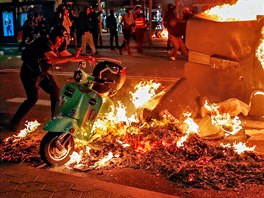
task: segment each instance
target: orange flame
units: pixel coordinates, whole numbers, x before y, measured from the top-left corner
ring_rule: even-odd
[[[106,166],[104,165],[114,157],[118,158],[119,156],[120,155],[115,155],[115,157],[111,151],[110,151],[107,156],[104,157],[95,163],[95,167],[101,167]]]
[[[168,39],[168,32],[166,28],[164,28],[161,33],[161,37],[164,38]]]
[[[251,147],[247,147],[245,143],[240,142],[238,143],[234,142],[232,146],[230,144],[226,144],[226,145],[221,143],[220,145],[225,148],[227,147],[228,148],[233,148],[235,152],[237,152],[239,155],[245,152],[246,151],[252,151],[250,152],[254,151],[255,147],[256,146]]]
[[[210,9],[203,12],[202,15],[203,15],[207,18],[217,21],[239,21],[256,20],[256,16],[259,15],[263,15],[264,13],[264,5],[262,0],[238,0],[235,4],[231,5],[229,4],[224,4],[220,6],[216,6]]]
[[[37,129],[40,124],[41,123],[37,123],[39,122],[35,120],[36,121],[26,121],[25,126],[27,127],[22,130],[21,129],[18,135],[14,135],[15,137],[22,138],[26,137],[28,134],[33,132]]]
[[[242,128],[240,119],[236,116],[233,118],[232,119],[229,113],[220,113],[218,109],[219,109],[219,106],[216,104],[209,105],[208,101],[206,101],[204,107],[211,113],[212,123],[213,125],[220,126],[223,130],[225,132],[225,136],[234,135],[239,132]]]
[[[161,34],[157,37],[165,38],[168,39],[168,33],[167,28],[164,28],[160,33]],[[154,34],[153,33],[152,38],[156,37],[156,34]]]
[[[184,115],[186,118],[183,122],[183,123],[180,128],[181,128],[186,135],[181,137],[177,142],[177,144],[176,142],[177,147],[182,147],[184,142],[187,140],[190,134],[198,134],[199,130],[199,127],[191,117],[192,114],[188,112],[186,113],[184,113]]]
[[[256,56],[261,64],[263,69],[264,69],[264,28],[263,26],[261,31],[262,37],[260,41],[260,45],[258,47],[256,51]]]
[[[152,81],[143,81],[141,82],[135,86],[136,91],[133,93],[134,92],[130,92],[131,97],[131,101],[132,101],[136,108],[142,107],[145,104],[155,95],[156,95],[155,91],[159,88],[160,84],[161,83],[155,83]]]

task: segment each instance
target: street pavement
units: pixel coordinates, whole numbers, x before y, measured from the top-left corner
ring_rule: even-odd
[[[70,174],[65,174],[51,171],[51,169],[39,169],[31,167],[26,164],[8,164],[1,162],[0,167],[0,197],[89,197],[96,197],[100,198],[109,197],[113,198],[152,197],[174,197],[169,195],[127,186],[97,180],[86,177],[81,177]],[[166,86],[174,82],[183,75],[183,67],[186,60],[180,54],[177,61],[170,61],[165,48],[149,48],[145,49],[143,54],[137,54],[133,48],[133,55],[129,56],[125,51],[121,57],[118,51],[112,51],[108,48],[99,48],[99,56],[113,58],[119,60],[127,69],[127,79],[125,84],[118,94],[114,97],[114,101],[120,100],[129,105],[129,91],[133,90],[133,86],[143,80],[151,80],[162,83],[162,86]],[[4,51],[5,55],[0,56],[0,109],[1,123],[6,122],[10,119],[26,96],[19,78],[19,71],[21,64],[20,54],[17,50],[17,46],[1,46],[0,51]],[[40,91],[38,104],[29,112],[23,121],[30,120],[38,120],[42,125],[50,119],[49,98],[47,94],[42,91]],[[72,77],[73,72],[77,67],[77,63],[68,63],[54,68],[53,73],[57,82],[60,87]],[[0,126],[0,138],[12,135]],[[87,67],[87,73],[92,72],[92,67]],[[40,135],[45,134],[40,131]],[[71,48],[70,51],[75,51]]]
[[[137,188],[111,183],[113,182],[103,182],[93,178],[90,178],[81,173],[81,177],[76,174],[71,174],[58,173],[56,169],[39,169],[23,164],[8,164],[0,162],[0,197],[97,197],[124,197],[173,197],[168,195],[146,190],[142,190],[140,184],[135,185]],[[123,66],[127,67],[127,80],[122,88],[113,99],[115,103],[120,100],[127,106],[128,111],[132,108],[129,99],[129,93],[137,83],[143,80],[150,80],[161,83],[161,87],[163,88],[177,81],[179,78],[184,76],[184,66],[186,59],[181,55],[178,56],[176,61],[170,61],[165,46],[165,42],[156,48],[144,47],[144,54],[137,54],[135,48],[131,49],[133,53],[130,57],[125,51],[121,57],[118,51],[111,51],[107,46],[98,50],[100,56],[111,58],[121,61]],[[0,123],[6,122],[10,119],[26,96],[19,78],[19,74],[21,63],[21,58],[16,45],[12,46],[0,46],[0,51],[4,51],[4,55],[0,56]],[[50,119],[49,96],[40,90],[38,103],[26,116],[23,121],[29,120],[30,121],[38,120],[41,124],[40,129],[44,123]],[[66,63],[66,64],[55,66],[53,72],[56,81],[60,87],[71,79],[74,71],[77,67],[77,63]],[[12,134],[6,132],[5,128],[0,127],[0,139]],[[262,146],[261,151],[264,151],[263,140],[255,142]],[[91,74],[93,68],[89,66],[86,71]],[[159,191],[159,187],[154,187],[155,191]],[[39,135],[44,135],[43,130]],[[70,51],[75,52],[71,47]]]
[[[8,164],[0,163],[0,198],[40,198],[89,198],[137,198],[141,197],[148,198],[168,198],[177,197],[169,195],[146,190],[131,187],[92,179],[54,172],[42,169],[33,168],[23,164]]]

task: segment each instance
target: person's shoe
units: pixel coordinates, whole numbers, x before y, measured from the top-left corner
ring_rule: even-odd
[[[172,61],[175,61],[176,59],[176,58],[172,56],[173,57],[170,57],[171,62]]]

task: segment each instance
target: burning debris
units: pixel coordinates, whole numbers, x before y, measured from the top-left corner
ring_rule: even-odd
[[[0,151],[1,149],[1,161],[20,162],[33,162],[37,164],[41,161],[39,157],[38,148],[40,141],[41,140],[35,139],[33,137],[34,133],[40,124],[36,120],[30,122],[26,121],[25,125],[26,127],[17,134],[19,135],[14,135],[5,139],[2,141]]]
[[[79,140],[75,139],[75,150],[71,156],[71,159],[64,165],[68,168],[84,171],[95,170],[105,170],[115,168],[127,167],[149,171],[155,174],[162,175],[168,179],[176,182],[179,187],[189,187],[222,189],[250,184],[264,184],[264,157],[254,153],[254,147],[249,148],[243,143],[223,144],[219,145],[215,142],[210,142],[200,137],[200,130],[199,126],[191,117],[190,113],[184,113],[185,119],[181,122],[173,117],[169,112],[164,114],[161,120],[150,119],[148,122],[142,121],[137,114],[130,116],[134,119],[127,118],[125,105],[119,102],[117,107],[108,115],[106,119],[97,120],[93,133],[89,142]],[[23,135],[10,137],[3,141],[1,148],[1,160],[18,162],[23,161],[33,162],[39,165],[40,159],[37,148],[39,144],[39,140],[34,140],[32,131],[40,124],[36,122],[27,124],[26,133]],[[135,93],[142,92],[138,95],[131,92],[132,101],[136,101],[135,106],[140,107],[145,105],[150,99],[156,95],[155,91],[160,84],[152,83],[142,83],[136,88]],[[216,104],[205,104],[211,118],[212,124],[224,126],[223,119],[229,119],[227,123],[233,121],[231,116],[222,116]],[[147,95],[146,92],[150,96],[142,102],[138,100],[142,94]],[[144,89],[140,86],[146,86]]]
[[[259,184],[264,184],[263,178],[264,170],[264,157],[258,156],[253,152],[254,148],[249,148],[241,143],[230,145],[216,145],[202,139],[196,134],[185,135],[179,130],[177,123],[169,122],[161,127],[152,123],[146,124],[143,128],[142,126],[139,134],[128,134],[118,137],[111,136],[110,141],[106,142],[101,141],[109,140],[109,136],[104,136],[93,143],[93,146],[89,147],[89,153],[82,151],[80,156],[73,155],[71,163],[67,163],[67,167],[84,171],[98,169],[102,170],[120,167],[128,167],[150,171],[154,174],[160,174],[171,180],[177,182],[179,186],[190,186],[202,188],[207,188],[222,189],[230,187],[239,187],[250,183]],[[95,144],[100,145],[100,150],[94,146]]]

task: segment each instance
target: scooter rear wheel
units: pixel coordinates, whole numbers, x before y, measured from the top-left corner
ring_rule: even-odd
[[[47,165],[58,166],[64,165],[67,161],[69,161],[71,155],[74,149],[74,141],[72,136],[71,135],[65,143],[64,142],[63,148],[59,146],[57,142],[58,138],[62,133],[58,132],[47,132],[43,138],[42,139],[40,145],[40,154],[42,159]]]

